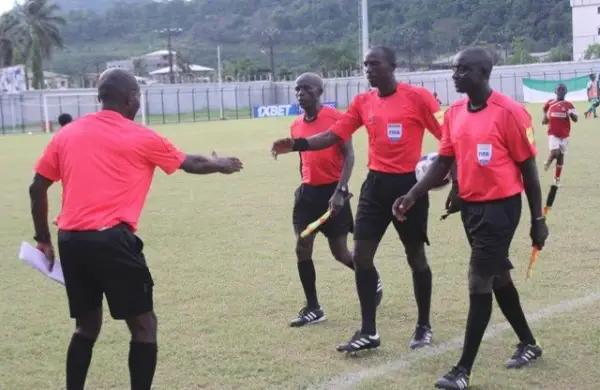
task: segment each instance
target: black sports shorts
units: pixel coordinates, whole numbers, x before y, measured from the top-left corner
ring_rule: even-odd
[[[384,173],[371,170],[362,184],[356,218],[356,225],[354,235],[354,240],[381,240],[391,222],[394,226],[404,246],[425,243],[429,245],[427,231],[429,204],[428,194],[419,198],[414,205],[406,214],[406,219],[403,223],[399,221],[392,215],[392,207],[395,200],[408,192],[417,181],[414,173],[404,174],[398,174]]]
[[[478,275],[487,277],[497,275],[512,269],[513,265],[509,259],[509,252],[511,243],[520,219],[522,204],[521,193],[508,198],[485,202],[463,202],[462,206],[461,215],[465,230],[471,249],[470,266],[472,271]]]
[[[71,318],[77,318],[102,306],[103,294],[106,296],[111,315],[115,319],[127,319],[153,310],[153,281],[143,253],[143,242],[131,230],[127,224],[122,223],[112,228],[100,231],[58,231],[58,247],[60,259],[63,270]]]
[[[338,184],[338,182],[317,186],[301,184],[295,192],[294,197],[293,215],[292,217],[294,230],[297,236],[311,223],[315,221],[325,213],[329,208],[329,201],[334,194]],[[321,232],[328,238],[335,238],[352,233],[354,226],[353,216],[351,208],[350,201],[346,203],[339,213],[333,216],[316,230]]]

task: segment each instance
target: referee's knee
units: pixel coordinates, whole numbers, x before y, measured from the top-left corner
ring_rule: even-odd
[[[151,343],[156,343],[157,339],[157,327],[158,323],[156,315],[153,311],[150,311],[132,318],[126,319],[126,321],[131,333],[132,341],[136,342]]]
[[[428,270],[429,267],[425,251],[425,246],[423,242],[411,245],[405,245],[405,252],[407,257],[407,261],[413,273],[420,273]]]
[[[481,275],[471,270],[469,273],[469,291],[470,295],[476,295],[491,294],[493,291],[494,276],[487,276]]]

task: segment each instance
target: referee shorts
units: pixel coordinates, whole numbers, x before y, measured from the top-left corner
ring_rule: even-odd
[[[103,297],[105,294],[111,315],[115,319],[125,319],[134,317],[153,310],[153,281],[143,253],[143,242],[131,230],[127,224],[122,223],[114,227],[100,231],[58,231],[58,247],[61,265],[63,270],[71,318],[78,318],[92,311],[102,307]]]
[[[509,259],[510,246],[520,219],[522,204],[521,193],[508,198],[485,202],[463,202],[462,206],[461,215],[467,237],[471,248],[470,265],[470,271],[476,275],[485,277],[496,276],[512,269],[513,265]]]
[[[329,208],[329,201],[334,194],[336,190],[338,183],[334,183],[317,186],[312,186],[305,184],[301,184],[295,192],[292,218],[294,230],[297,236],[311,223],[320,218]],[[352,233],[354,226],[353,216],[350,204],[350,201],[346,203],[340,212],[329,219],[316,230],[322,233],[328,238],[335,238]]]
[[[370,170],[362,184],[356,218],[356,226],[354,236],[355,240],[371,240],[380,241],[384,235],[391,221],[405,247],[425,243],[429,245],[427,231],[429,204],[428,194],[419,198],[414,205],[406,214],[406,219],[403,223],[393,217],[392,211],[393,203],[397,198],[406,194],[417,183],[415,173],[403,174],[396,174],[384,173]]]

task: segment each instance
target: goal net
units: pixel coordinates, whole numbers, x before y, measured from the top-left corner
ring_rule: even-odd
[[[68,113],[75,119],[85,115],[99,111],[101,106],[97,99],[97,92],[78,92],[74,93],[45,93],[43,96],[42,108],[43,116],[43,123],[45,132],[50,132],[56,122],[59,115],[63,113]],[[147,124],[146,109],[146,100],[145,91],[141,91],[141,106],[135,118],[136,121],[145,125]]]

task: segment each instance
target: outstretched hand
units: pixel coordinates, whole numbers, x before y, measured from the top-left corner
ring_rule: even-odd
[[[238,172],[243,169],[243,164],[239,158],[233,157],[219,157],[217,153],[213,150],[211,154],[216,161],[220,169],[219,172],[225,174],[230,174]]]
[[[294,141],[292,138],[285,138],[277,140],[272,144],[271,153],[272,156],[275,160],[279,154],[284,154],[289,153],[293,151]]]

